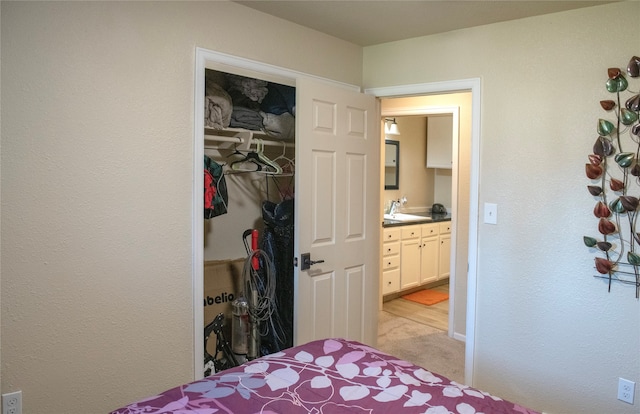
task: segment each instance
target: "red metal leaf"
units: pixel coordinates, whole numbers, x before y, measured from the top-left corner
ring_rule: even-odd
[[[602,174],[603,170],[601,166],[595,166],[591,164],[585,164],[586,173],[587,177],[591,179],[595,179],[599,178]]]
[[[594,154],[590,154],[588,158],[589,158],[590,163],[597,166],[601,164],[602,160],[602,156]]]
[[[610,188],[614,191],[621,191],[623,188],[624,190],[624,183],[620,180],[613,178],[612,178],[610,182]]]
[[[613,263],[610,261],[604,258],[595,258],[595,265],[598,272],[602,274],[606,274],[610,272],[613,268]]]
[[[608,111],[613,109],[616,105],[615,101],[611,100],[603,100],[601,101],[600,102],[601,106],[603,109]]]
[[[605,218],[600,218],[599,222],[598,227],[599,232],[604,235],[608,235],[614,233],[615,233],[616,229],[615,224]]]
[[[594,215],[598,218],[607,218],[611,215],[611,211],[605,203],[601,201],[599,201],[596,205],[594,209]]]
[[[614,79],[618,78],[621,74],[621,70],[618,68],[609,68],[608,71],[608,75],[609,79]]]

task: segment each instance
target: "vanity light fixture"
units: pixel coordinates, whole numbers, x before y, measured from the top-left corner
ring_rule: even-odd
[[[397,124],[395,118],[385,118],[385,135],[400,135]]]

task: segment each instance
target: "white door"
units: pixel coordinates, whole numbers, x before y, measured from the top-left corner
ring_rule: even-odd
[[[346,90],[305,78],[296,81],[296,187],[295,253],[298,263],[295,272],[296,283],[294,343],[299,344],[312,340],[329,337],[341,337],[376,346],[379,286],[380,214],[379,210],[380,168],[380,119],[374,97]],[[302,256],[309,252],[311,261],[319,262],[302,271]]]

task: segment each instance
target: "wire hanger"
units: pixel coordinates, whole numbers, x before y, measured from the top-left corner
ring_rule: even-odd
[[[258,157],[263,164],[268,168],[271,168],[275,171],[265,171],[265,173],[270,173],[276,175],[282,174],[282,169],[280,165],[276,163],[267,157],[266,156],[263,151],[264,149],[264,142],[260,139],[255,139],[256,143]]]
[[[281,141],[283,148],[282,154],[272,160],[277,163],[280,160],[285,160],[286,162],[282,164],[278,163],[282,169],[283,173],[288,174],[293,174],[295,170],[295,164],[294,160],[287,157],[286,154],[286,141]]]
[[[241,159],[231,162],[230,167],[233,171],[248,172],[257,172],[262,171],[262,164],[256,152],[252,151],[248,153]]]

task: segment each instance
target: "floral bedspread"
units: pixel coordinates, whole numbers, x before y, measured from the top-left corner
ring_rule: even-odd
[[[442,414],[452,413],[465,414],[523,413],[530,414],[535,412],[473,388],[449,380],[418,366],[357,342],[340,339],[325,339],[316,341],[257,359],[198,381],[183,385],[115,410],[110,414],[178,414],[251,413],[280,414],[309,413],[325,414],[352,413],[407,414],[411,413]]]

